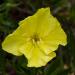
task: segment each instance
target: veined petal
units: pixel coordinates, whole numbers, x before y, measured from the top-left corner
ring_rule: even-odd
[[[66,34],[62,29],[60,25],[59,25],[53,29],[48,35],[43,38],[45,42],[49,44],[50,43],[54,44],[55,46],[55,44],[60,45],[58,44],[65,46],[67,43],[67,38]],[[58,22],[55,24],[60,24]]]
[[[28,42],[21,46],[20,48],[20,52],[24,54],[28,60],[29,58],[30,60],[33,50],[34,46],[31,41],[28,41]]]
[[[36,16],[34,15],[32,16],[30,16],[23,20],[19,22],[19,28],[18,26],[17,30],[13,33],[17,35],[22,35],[26,37],[30,37],[35,33],[36,27]]]
[[[19,56],[23,54],[19,51],[20,46],[21,46],[25,41],[26,43],[25,38],[19,37],[12,34],[11,34],[9,35],[8,35],[2,44],[2,46],[3,50],[7,51],[7,52],[12,54],[15,55]]]
[[[39,67],[44,66],[52,59],[56,56],[55,52],[53,52],[48,55],[45,55],[37,46],[33,48],[33,50],[32,55],[30,59],[28,59],[28,65],[26,66],[31,67]],[[41,55],[41,56],[40,57],[40,55]]]
[[[59,25],[55,23],[57,22],[55,19],[51,14],[50,12],[50,8],[41,8],[40,11],[39,9],[35,15],[37,16],[37,20],[36,18],[37,22],[37,27],[36,32],[38,33],[39,37],[43,37],[47,35],[48,33],[49,35],[49,32],[53,30],[56,26],[57,26]]]
[[[48,43],[42,40],[41,40],[38,45],[41,50],[47,55],[56,50],[57,50],[58,46],[58,44],[50,43],[51,42]]]

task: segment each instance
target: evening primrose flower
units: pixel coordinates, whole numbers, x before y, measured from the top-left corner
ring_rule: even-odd
[[[19,26],[13,33],[8,35],[2,44],[2,46],[3,50],[7,51],[7,52],[12,54],[18,56],[24,55],[28,60],[28,62],[27,66],[30,67],[39,67],[44,66],[57,55],[56,54],[54,51],[57,50],[58,46],[61,45],[65,46],[67,43],[67,38],[65,33],[60,25],[59,21],[54,17],[52,16],[49,8],[42,8],[38,10],[34,15],[30,16],[23,20],[19,22]]]

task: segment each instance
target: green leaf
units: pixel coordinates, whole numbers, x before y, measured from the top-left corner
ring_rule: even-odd
[[[6,60],[5,60],[3,52],[2,52],[0,48],[0,73],[2,73],[2,75],[5,71]]]
[[[63,70],[63,64],[60,57],[57,57],[56,59],[49,64],[48,65],[47,69],[45,69],[45,75],[58,75],[59,72]]]

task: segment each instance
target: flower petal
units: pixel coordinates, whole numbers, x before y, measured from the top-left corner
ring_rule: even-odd
[[[44,66],[52,59],[57,55],[55,54],[57,53],[53,52],[48,55],[45,55],[37,46],[33,48],[33,50],[32,55],[30,59],[28,59],[28,65],[26,66],[31,67],[39,67]]]
[[[11,34],[9,35],[8,35],[2,44],[2,46],[3,50],[7,51],[7,52],[12,54],[15,55],[19,56],[23,54],[19,51],[20,46],[21,46],[25,41],[26,43],[25,38],[19,37],[12,34]]]
[[[37,16],[37,24],[36,33],[40,36],[38,37],[43,37],[47,35],[48,33],[49,35],[49,32],[53,30],[57,25],[56,26],[56,22],[52,21],[54,20],[54,18],[51,14],[50,12],[50,8],[41,8],[40,11],[39,9],[35,15]]]
[[[46,43],[51,44],[51,43],[55,45],[55,44],[60,45],[58,44],[65,46],[67,43],[67,38],[66,34],[62,29],[58,21],[55,19],[56,23],[57,26],[51,31],[50,32],[48,35],[43,38],[43,39],[45,42]]]
[[[53,16],[51,15],[50,14],[50,8],[42,8],[38,10],[33,16],[29,16],[29,17],[19,22],[20,27],[19,27],[17,31],[20,31],[17,33],[23,34],[24,33],[27,37],[27,35],[32,36],[34,34],[38,34],[44,36],[42,35],[48,34],[46,33],[50,31],[50,27],[52,29],[50,25],[51,23],[52,25],[52,20],[50,18]]]
[[[24,54],[27,59],[30,59],[31,56],[33,51],[33,47],[34,47],[31,41],[30,41],[26,43],[20,47],[20,52]]]
[[[28,65],[26,66],[31,67],[39,67],[44,66],[52,59],[56,56],[55,52],[51,52],[51,53],[47,55],[41,50],[40,49],[37,45],[35,45],[30,41],[28,42],[21,47],[20,48],[20,52],[23,53],[28,60]],[[41,56],[40,57],[40,55],[41,55]]]
[[[50,43],[46,43],[46,42],[41,40],[38,45],[41,50],[47,55],[56,50],[57,50],[58,46],[57,44],[53,44],[49,42]]]
[[[35,33],[36,27],[36,23],[37,25],[36,20],[36,16],[34,15],[32,16],[30,16],[23,20],[19,22],[19,26],[20,25],[16,32],[17,33],[20,35],[24,34],[22,35],[28,37],[29,37],[33,35]]]

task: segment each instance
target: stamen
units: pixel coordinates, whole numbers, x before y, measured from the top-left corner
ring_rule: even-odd
[[[40,40],[41,39],[37,36],[39,35],[34,35],[32,38],[33,43],[38,43]]]

